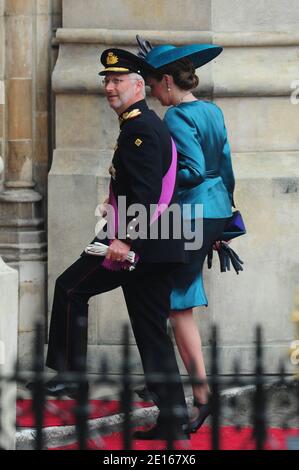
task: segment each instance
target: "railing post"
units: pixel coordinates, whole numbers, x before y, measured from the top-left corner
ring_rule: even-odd
[[[124,414],[123,429],[123,444],[125,450],[131,450],[132,446],[131,422],[131,418],[130,414],[132,410],[132,398],[131,375],[130,362],[129,339],[129,330],[128,325],[124,325],[123,332],[123,341],[124,349],[122,371],[122,380],[121,403],[121,410]]]
[[[35,342],[35,346],[33,364],[34,378],[33,395],[32,408],[35,418],[36,437],[35,442],[35,450],[42,450],[44,442],[43,435],[43,423],[44,413],[46,401],[45,397],[44,376],[44,339],[43,328],[41,323],[37,323],[36,328]]]
[[[259,324],[256,329],[256,355],[255,378],[255,384],[256,386],[254,396],[253,424],[254,430],[253,430],[256,443],[256,450],[263,450],[267,435],[266,424],[266,400],[263,381],[263,362],[262,339],[262,332],[261,327]]]
[[[88,394],[88,383],[86,373],[86,351],[79,347],[76,352],[75,363],[75,370],[74,379],[70,378],[71,379],[69,384],[70,388],[74,390],[74,396],[76,400],[75,412],[76,418],[76,428],[78,439],[78,448],[81,450],[86,450],[89,430],[88,429],[88,417],[89,413]],[[78,338],[84,338],[85,330],[85,322],[87,321],[85,317],[79,317],[76,325]]]
[[[212,337],[211,360],[211,374],[212,394],[211,398],[212,412],[212,450],[219,450],[220,446],[219,441],[220,413],[220,407],[219,384],[219,379],[218,354],[217,345],[218,337],[218,333],[216,325],[213,325],[212,330]]]

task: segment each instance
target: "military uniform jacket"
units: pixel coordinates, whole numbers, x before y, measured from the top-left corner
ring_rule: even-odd
[[[111,165],[111,184],[115,197],[125,196],[127,208],[133,204],[141,204],[147,209],[147,229],[150,225],[150,205],[157,204],[161,195],[162,179],[168,170],[172,160],[172,143],[170,134],[166,126],[158,116],[153,111],[149,109],[145,101],[141,100],[130,107],[119,117],[120,123],[120,132]],[[139,254],[141,262],[184,262],[185,258],[184,251],[184,239],[174,239],[172,223],[169,224],[169,239],[163,239],[161,232],[161,221],[163,217],[168,217],[167,209],[157,221],[156,239],[149,238],[149,233],[139,235],[137,239],[131,240],[132,228],[136,231],[134,223],[136,215],[127,215],[125,222],[125,233],[117,233],[116,237],[129,243],[132,250]],[[170,205],[177,202],[176,186]]]

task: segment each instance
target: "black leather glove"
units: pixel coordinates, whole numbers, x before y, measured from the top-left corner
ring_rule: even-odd
[[[230,271],[231,263],[236,273],[239,274],[239,271],[243,271],[243,261],[239,257],[235,251],[226,243],[221,241],[219,250],[217,250],[218,255],[220,264],[220,271],[223,272]],[[209,270],[212,266],[213,252],[213,246],[209,249],[207,261]]]

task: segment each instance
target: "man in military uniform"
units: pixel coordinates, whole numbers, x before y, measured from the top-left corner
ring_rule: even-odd
[[[182,386],[171,340],[167,333],[167,319],[169,311],[169,300],[172,287],[172,272],[179,263],[184,262],[183,239],[174,239],[171,233],[167,240],[162,238],[160,231],[154,240],[150,238],[148,233],[134,239],[132,235],[136,230],[136,217],[126,215],[124,220],[125,230],[123,236],[118,225],[118,199],[121,195],[126,198],[127,207],[133,204],[141,204],[147,211],[147,229],[160,221],[164,209],[151,213],[150,204],[169,206],[176,201],[176,154],[171,138],[166,127],[156,114],[148,108],[144,98],[144,77],[147,71],[145,62],[129,52],[119,49],[107,49],[100,58],[105,68],[100,74],[104,76],[105,93],[110,106],[119,115],[120,133],[110,169],[111,176],[109,202],[116,210],[114,236],[100,240],[109,246],[105,259],[85,253],[56,280],[46,365],[56,370],[78,370],[79,359],[86,358],[88,301],[91,296],[122,287],[137,345],[140,353],[148,388],[156,397],[160,413],[156,426],[149,431],[137,431],[134,438],[147,439],[161,439],[169,437],[169,417],[166,409],[171,401],[176,412],[171,425],[175,437],[186,437],[184,430],[187,420],[187,410]],[[54,380],[48,383],[47,392],[53,394],[67,392],[67,386]],[[130,250],[134,251],[139,260],[134,270],[128,270],[127,256]],[[175,380],[175,384],[158,384],[151,380],[151,374],[165,374],[164,380],[169,381],[169,377]]]

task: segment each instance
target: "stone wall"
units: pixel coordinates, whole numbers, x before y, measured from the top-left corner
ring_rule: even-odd
[[[35,320],[41,316],[46,318],[46,259],[47,251],[45,225],[47,201],[47,178],[49,166],[49,152],[51,145],[51,89],[50,85],[52,56],[51,44],[52,28],[57,22],[57,13],[62,2],[49,0],[0,0],[0,152],[4,160],[4,172],[0,188],[0,252],[4,260],[19,271],[19,330],[18,343],[20,362],[22,366],[29,367],[30,363]]]
[[[281,355],[286,358],[293,331],[290,321],[295,287],[298,281],[299,256],[297,242],[298,220],[295,216],[298,206],[299,140],[298,135],[299,99],[298,31],[299,13],[298,0],[187,0],[126,0],[0,0],[0,153],[6,169],[0,179],[0,256],[19,271],[19,354],[23,367],[29,367],[35,320],[41,315],[46,316],[46,252],[47,206],[49,210],[48,232],[49,236],[49,309],[52,301],[55,277],[74,260],[94,234],[96,206],[107,193],[108,180],[107,170],[118,131],[116,117],[106,104],[98,76],[100,51],[111,45],[135,50],[135,34],[139,33],[155,44],[171,42],[178,45],[195,42],[217,43],[224,46],[224,52],[212,63],[199,70],[200,84],[197,93],[199,97],[215,100],[224,111],[232,149],[237,182],[236,201],[246,219],[248,234],[233,245],[245,261],[245,271],[237,278],[234,273],[219,274],[216,261],[212,271],[204,271],[210,306],[198,315],[206,356],[209,352],[209,330],[213,321],[221,327],[221,353],[225,372],[231,371],[231,359],[236,355],[241,358],[244,372],[251,371],[253,328],[257,322],[264,324],[268,371],[274,371]],[[113,373],[118,373],[121,357],[121,325],[128,320],[121,291],[92,299],[89,328],[89,368],[96,372],[103,350],[109,354]],[[149,104],[162,116],[166,110],[149,97]],[[137,352],[131,336],[137,373],[141,371]],[[55,99],[51,95],[51,73],[56,62],[52,82]],[[52,28],[58,28],[54,41]]]
[[[148,1],[92,0],[63,0],[63,27],[57,31],[56,40],[59,45],[59,55],[53,75],[53,87],[56,97],[56,144],[49,179],[49,306],[51,305],[54,281],[58,274],[74,260],[93,236],[96,219],[94,214],[95,206],[106,196],[108,181],[107,169],[118,131],[116,117],[106,104],[98,77],[101,51],[109,46],[122,47],[135,51],[135,34],[139,33],[154,44],[171,42],[178,45],[196,42],[208,42],[224,45],[224,51],[214,62],[199,70],[200,81],[197,96],[213,100],[223,108],[230,139],[237,182],[236,201],[246,220],[248,235],[234,242],[233,246],[245,261],[245,270],[237,278],[234,272],[220,275],[217,261],[211,271],[204,271],[210,306],[198,315],[206,356],[208,360],[210,326],[215,321],[220,327],[222,370],[230,373],[233,357],[241,358],[243,372],[251,372],[253,349],[253,328],[259,322],[264,328],[267,371],[274,372],[281,356],[289,367],[287,352],[293,333],[290,317],[299,268],[299,254],[297,242],[299,223],[295,214],[298,209],[299,146],[298,129],[299,105],[292,103],[290,98],[295,80],[299,80],[298,52],[299,48],[299,10],[297,1],[253,0]],[[103,350],[109,354],[113,373],[118,373],[121,360],[121,326],[127,316],[121,293],[117,291],[91,300],[89,332],[89,368],[96,372]],[[149,104],[162,116],[165,110],[149,97]],[[140,372],[138,354],[131,338],[136,364],[135,371]]]

